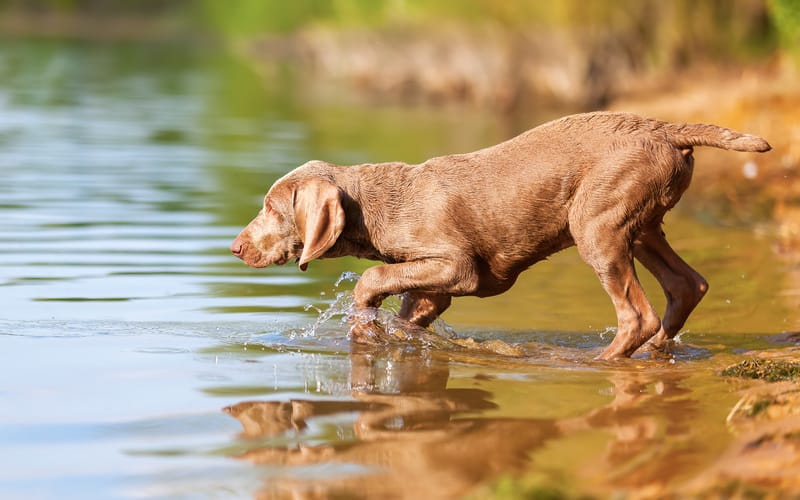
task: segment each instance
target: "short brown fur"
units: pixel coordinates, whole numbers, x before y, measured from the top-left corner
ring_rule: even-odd
[[[389,295],[403,294],[400,318],[425,328],[450,305],[452,296],[493,296],[513,286],[520,272],[557,251],[576,244],[579,254],[595,271],[615,307],[618,319],[618,333],[600,357],[606,359],[629,356],[650,339],[657,346],[674,337],[707,290],[707,282],[672,250],[661,231],[662,216],[675,205],[689,185],[693,167],[693,146],[709,146],[740,151],[765,152],[771,148],[763,139],[716,126],[701,124],[674,124],[625,113],[596,112],[569,116],[542,125],[500,144],[470,153],[437,157],[417,165],[398,163],[365,164],[345,167],[319,161],[308,162],[277,181],[265,197],[263,209],[230,246],[233,253],[251,266],[260,267],[296,259],[304,270],[310,260],[350,255],[385,262],[364,272],[354,289],[355,308],[375,308]],[[636,277],[633,259],[637,259],[658,279],[668,300],[663,322],[655,312]],[[359,326],[353,330],[353,340],[365,340],[368,335]]]

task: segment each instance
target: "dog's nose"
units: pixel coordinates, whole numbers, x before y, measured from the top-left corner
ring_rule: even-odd
[[[238,239],[234,240],[230,247],[231,252],[237,257],[242,258],[243,246],[241,241],[237,238]]]

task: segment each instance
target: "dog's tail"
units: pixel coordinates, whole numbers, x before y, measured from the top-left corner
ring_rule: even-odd
[[[682,149],[694,146],[709,146],[724,149],[745,152],[765,152],[771,150],[771,146],[762,138],[753,135],[740,133],[730,129],[708,124],[676,124],[668,123],[665,128],[668,136],[674,145]]]

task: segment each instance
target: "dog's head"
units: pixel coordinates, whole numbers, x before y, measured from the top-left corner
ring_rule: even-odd
[[[342,193],[336,185],[322,177],[314,176],[294,176],[290,174],[276,182],[264,198],[263,207],[257,216],[244,228],[231,245],[231,252],[251,267],[264,267],[274,264],[281,265],[292,259],[297,259],[301,270],[306,270],[309,261],[320,257],[335,244],[345,225],[345,216],[342,204]]]

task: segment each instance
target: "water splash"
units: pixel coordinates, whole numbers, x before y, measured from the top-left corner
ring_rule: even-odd
[[[384,300],[381,308],[358,309],[354,307],[353,289],[338,290],[344,284],[356,283],[360,277],[359,273],[351,272],[344,272],[334,283],[332,293],[334,298],[326,307],[309,304],[304,307],[304,311],[313,311],[317,313],[317,317],[312,324],[290,333],[290,338],[294,339],[298,337],[318,337],[327,328],[333,324],[338,332],[342,330],[349,332],[351,323],[375,323],[390,335],[394,335],[400,339],[408,336],[405,331],[409,328],[416,330],[424,330],[401,321],[397,316],[401,306],[402,296],[391,296]],[[456,338],[456,334],[453,328],[439,317],[433,323],[429,329],[423,329],[429,333],[425,337],[440,337],[444,339]],[[328,295],[323,292],[322,296]]]
[[[317,318],[312,324],[292,333],[291,338],[293,339],[298,335],[305,337],[314,337],[323,326],[338,316],[341,324],[346,324],[348,312],[352,310],[353,299],[353,295],[351,290],[336,292],[333,300],[324,310],[312,304],[308,304],[304,308],[305,311],[314,310],[317,314]]]
[[[388,320],[384,316],[393,312],[389,311],[381,314],[379,310],[362,310],[356,311],[353,305],[354,301],[352,289],[337,291],[343,283],[356,283],[361,276],[357,273],[348,271],[343,273],[334,283],[334,299],[324,309],[311,304],[305,305],[304,310],[309,311],[314,310],[317,314],[317,318],[313,323],[291,334],[293,339],[298,335],[305,337],[316,337],[326,325],[338,318],[338,324],[345,328],[345,331],[349,330],[348,322],[353,319],[360,321]]]
[[[607,326],[604,330],[599,333],[600,339],[605,341],[608,335],[615,336],[617,332],[617,327],[613,326]]]
[[[338,288],[342,282],[346,281],[356,283],[361,276],[357,273],[349,271],[344,271],[334,284],[334,288]]]
[[[332,329],[337,336],[344,338],[343,331],[350,335],[352,325],[367,325],[371,329],[377,329],[373,333],[378,344],[401,345],[412,348],[427,348],[481,352],[517,357],[525,355],[525,351],[520,347],[495,339],[479,341],[472,338],[459,338],[454,329],[441,318],[437,318],[429,328],[420,327],[397,317],[402,301],[402,296],[391,296],[384,300],[381,308],[354,308],[353,289],[337,290],[344,283],[355,283],[360,277],[359,273],[345,272],[334,282],[333,299],[325,308],[310,304],[304,307],[306,311],[316,311],[317,317],[312,324],[290,333],[290,338],[294,341],[298,336],[304,338],[321,337]]]

